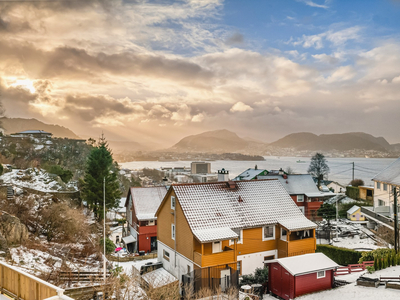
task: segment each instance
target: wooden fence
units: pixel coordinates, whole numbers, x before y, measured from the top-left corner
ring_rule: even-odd
[[[49,298],[56,299],[72,299],[64,295],[63,294],[64,290],[27,273],[23,272],[12,266],[0,261],[0,293],[8,295],[16,299],[31,300],[41,300]]]
[[[59,280],[67,282],[100,282],[104,281],[104,276],[103,272],[94,272],[66,271],[63,271],[59,272]],[[108,271],[106,274],[106,278],[110,277],[110,273]]]
[[[337,268],[337,269],[334,273],[335,276],[341,275],[345,275],[350,274],[356,272],[360,272],[365,270],[367,266],[372,266],[374,265],[374,261],[366,261],[361,264],[350,264],[347,266]]]

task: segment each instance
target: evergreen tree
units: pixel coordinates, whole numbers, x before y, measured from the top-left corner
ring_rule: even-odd
[[[320,187],[320,183],[328,174],[330,170],[328,166],[324,155],[320,153],[316,153],[311,159],[311,161],[307,172],[317,179],[318,181],[318,188]]]
[[[318,216],[322,217],[328,221],[328,224],[331,222],[329,221],[336,218],[336,208],[334,205],[327,203],[325,203],[318,209],[317,214]]]
[[[112,154],[104,137],[102,137],[97,146],[94,147],[89,155],[82,187],[82,199],[86,201],[89,209],[93,210],[96,220],[102,220],[104,211],[103,208],[103,184],[105,179],[105,197],[106,209],[112,209],[118,207],[121,193],[117,176],[118,171],[119,171],[117,163],[113,161]]]

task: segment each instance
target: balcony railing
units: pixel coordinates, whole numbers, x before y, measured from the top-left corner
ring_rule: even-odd
[[[235,253],[233,249],[229,249],[218,253],[206,254],[202,254],[198,252],[194,251],[194,262],[200,266],[204,267],[206,266],[210,266],[224,264],[230,263],[236,261],[236,258],[234,254]]]

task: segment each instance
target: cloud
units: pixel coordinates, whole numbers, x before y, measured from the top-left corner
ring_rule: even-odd
[[[332,74],[332,75],[327,78],[327,82],[330,83],[341,81],[347,81],[353,79],[356,75],[357,74],[353,67],[349,66],[344,66],[337,68]]]
[[[251,106],[247,105],[242,102],[238,102],[234,104],[230,110],[232,112],[240,112],[253,111],[253,108]]]
[[[327,41],[331,43],[332,45],[336,47],[345,45],[347,41],[352,40],[356,40],[356,41],[360,39],[360,31],[363,29],[359,26],[354,26],[352,27],[337,31],[331,30],[315,35],[304,35],[300,38],[295,41],[290,41],[287,43],[291,43],[296,46],[299,45],[303,46],[305,48],[311,48],[320,49],[324,47],[324,42]]]
[[[328,9],[330,7],[327,5],[330,1],[329,0],[325,0],[324,3],[325,4],[319,4],[314,2],[310,0],[298,0],[296,1],[301,2],[307,5],[312,7]]]
[[[203,113],[199,113],[201,114],[198,114],[192,117],[191,121],[194,122],[202,122],[205,118],[205,117]]]

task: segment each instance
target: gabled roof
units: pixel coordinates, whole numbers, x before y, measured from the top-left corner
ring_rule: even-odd
[[[134,187],[130,188],[127,198],[126,197],[125,207],[127,207],[129,199],[129,195],[131,195],[133,204],[137,219],[140,221],[143,220],[147,220],[156,219],[155,214],[159,206],[167,192],[166,187],[163,186],[159,187]]]
[[[27,130],[25,131],[24,131],[16,133],[14,134],[44,134],[51,135],[53,134],[42,130]]]
[[[373,177],[372,181],[377,181],[396,185],[400,185],[400,158],[397,159],[397,160],[392,163],[382,171]]]
[[[234,181],[245,180],[251,180],[255,179],[256,175],[257,177],[259,176],[268,174],[268,171],[264,169],[254,169],[250,168],[248,169],[237,176],[233,179]]]
[[[352,214],[356,212],[356,211],[360,209],[360,207],[355,205],[354,206],[350,208],[347,212],[348,214]]]
[[[323,197],[328,195],[333,197],[335,194],[330,192],[326,193],[321,192],[317,187],[311,175],[309,174],[290,174],[282,176],[280,175],[263,176],[259,176],[259,179],[278,179],[290,195],[299,195],[303,194],[309,197]]]
[[[325,270],[330,270],[339,267],[339,265],[322,253],[311,253],[307,254],[289,257],[271,260],[265,261],[265,263],[272,263],[276,262],[286,269],[290,274],[294,276],[307,274]]]
[[[290,231],[297,230],[316,228],[316,225],[305,217],[278,180],[251,180],[253,181],[218,182],[195,184],[186,184],[172,185],[171,188],[175,193],[192,232],[200,242],[206,242],[211,240],[203,235],[208,231],[214,240],[222,239],[231,233],[233,238],[233,233],[225,230],[227,228],[232,230],[237,229],[257,227],[272,224],[280,224]],[[219,231],[214,229],[220,229],[219,234],[215,234]]]

